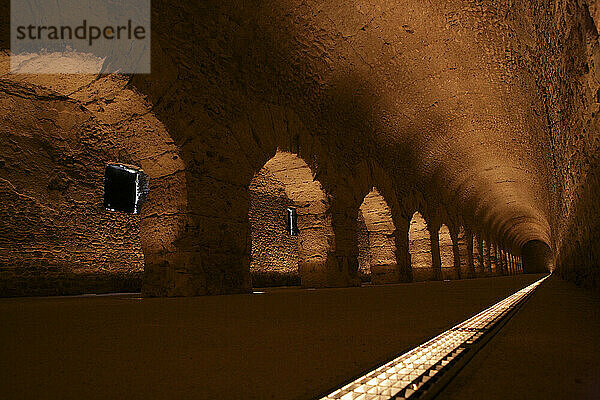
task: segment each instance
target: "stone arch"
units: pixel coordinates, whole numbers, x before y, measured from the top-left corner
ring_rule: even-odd
[[[250,223],[251,249],[250,268],[255,286],[301,283],[305,286],[322,286],[326,280],[326,263],[333,236],[328,198],[319,181],[314,179],[313,172],[303,159],[292,153],[278,150],[275,154],[254,177],[249,186],[250,196],[249,219]],[[297,235],[290,233],[287,216],[288,208],[297,214]]]
[[[421,213],[417,211],[413,215],[410,222],[409,231],[409,248],[413,278],[414,281],[422,281],[435,279],[436,275],[433,270],[432,259],[431,240],[427,222],[423,217]]]
[[[180,264],[178,259],[177,242],[185,226],[187,202],[186,166],[175,143],[163,123],[157,119],[148,100],[131,86],[129,77],[118,75],[27,75],[7,75],[3,81],[8,98],[16,93],[22,102],[39,109],[30,115],[43,115],[53,129],[35,129],[36,140],[48,143],[47,150],[53,157],[42,165],[50,171],[35,170],[42,179],[51,179],[47,194],[29,192],[45,187],[36,183],[34,188],[10,178],[18,192],[27,193],[43,202],[50,199],[54,204],[52,208],[42,207],[60,213],[60,217],[44,218],[45,222],[60,221],[63,240],[44,245],[54,256],[45,262],[47,266],[69,275],[72,287],[49,288],[52,294],[69,294],[84,291],[98,292],[130,290],[139,290],[143,280],[143,293],[153,295],[174,294],[167,289],[173,275],[171,265]],[[111,161],[140,166],[150,178],[150,193],[140,215],[125,215],[102,210],[103,182],[104,168]],[[52,273],[45,274],[44,285],[53,284]],[[41,246],[45,239],[41,236],[32,242],[32,246]],[[126,288],[119,282],[122,278],[126,281]],[[131,272],[139,274],[139,278],[131,277]],[[39,179],[34,173],[29,178]],[[80,281],[87,287],[78,287]],[[107,275],[106,283],[101,274]]]
[[[375,284],[398,282],[398,271],[396,257],[395,228],[390,208],[384,198],[374,186],[371,191],[366,195],[358,211],[358,248],[359,270],[362,275],[370,275],[371,281]]]
[[[454,261],[453,241],[448,227],[446,224],[442,224],[438,232],[439,238],[439,243],[442,277],[444,279],[459,279],[455,266]]]

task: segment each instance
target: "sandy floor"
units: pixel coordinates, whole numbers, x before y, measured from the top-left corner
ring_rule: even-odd
[[[544,283],[524,306],[508,323],[471,361],[439,396],[439,400],[462,399],[600,399],[600,294],[581,290],[571,283],[552,277]]]
[[[450,327],[537,279],[537,275],[444,282],[431,282],[345,289],[304,290],[296,289],[270,290],[263,294],[188,298],[144,299],[128,295],[101,297],[0,299],[0,399],[310,399],[333,388]]]

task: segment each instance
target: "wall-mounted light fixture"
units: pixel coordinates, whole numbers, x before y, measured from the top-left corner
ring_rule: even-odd
[[[294,207],[288,207],[287,210],[287,229],[288,233],[292,236],[297,236],[299,232],[298,226],[297,223],[297,209]]]
[[[138,167],[121,164],[108,164],[105,170],[104,185],[104,208],[111,211],[118,211],[131,214],[139,214],[142,204],[145,200],[149,190],[148,179],[147,175]]]

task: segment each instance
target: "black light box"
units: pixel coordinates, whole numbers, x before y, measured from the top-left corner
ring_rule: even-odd
[[[287,229],[288,233],[292,236],[297,236],[299,232],[298,226],[297,223],[298,216],[297,215],[297,209],[293,207],[289,207],[288,209],[287,207]]]
[[[148,192],[148,177],[142,170],[136,167],[120,164],[110,164],[106,166],[104,182],[104,208],[111,211],[117,211],[132,214],[139,214],[142,203],[144,202]]]

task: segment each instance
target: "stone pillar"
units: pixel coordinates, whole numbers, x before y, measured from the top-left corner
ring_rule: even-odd
[[[431,252],[432,262],[433,280],[442,280],[441,263],[441,259],[439,245],[439,237],[438,228],[428,227],[429,232],[430,236]]]
[[[472,250],[469,249],[469,241],[472,247],[472,238],[464,228],[460,227],[458,231],[457,238],[457,243],[458,257],[455,254],[455,265],[456,263],[456,258],[458,258],[458,267],[460,273],[459,278],[462,279],[469,278],[473,276],[472,271]]]
[[[325,286],[332,287],[341,287],[360,286],[360,279],[357,274],[358,268],[358,251],[356,231],[357,227],[357,219],[358,207],[342,206],[339,203],[332,207],[332,226],[334,235],[327,259],[326,270]]]
[[[460,252],[460,242],[459,233],[453,228],[449,227],[450,234],[452,242],[453,261],[456,279],[463,279],[461,268],[461,264],[463,263]],[[462,239],[464,240],[464,231]]]
[[[497,246],[495,243],[490,246],[490,272],[496,274],[498,273],[498,261]]]
[[[484,269],[486,273],[492,272],[491,271],[491,267],[492,269],[491,262],[491,245],[489,241],[485,241],[484,254],[484,264],[485,268]]]
[[[472,278],[476,276],[475,267],[474,255],[473,242],[474,237],[472,231],[467,229],[465,235],[466,240],[467,262],[467,277]]]
[[[480,235],[477,235],[478,260],[479,264],[479,270],[476,271],[477,275],[483,274],[485,270],[485,265],[484,256],[485,256],[483,244],[483,240]]]
[[[149,203],[144,206],[157,205],[143,210],[142,221],[142,243],[145,259],[145,277],[143,291],[144,296],[187,296],[238,293],[245,293],[251,291],[251,283],[249,269],[250,240],[248,214],[249,195],[246,187],[235,183],[219,182],[211,178],[198,176],[192,177],[186,173],[188,193],[181,193],[175,190],[153,190],[156,183],[151,182]],[[181,195],[182,204],[175,210],[161,208],[159,204],[168,202],[172,197]],[[192,191],[190,187],[203,188],[203,191]]]
[[[413,280],[409,248],[409,222],[403,219],[395,221],[396,229],[395,235],[396,253],[396,259],[398,267],[399,282],[412,282]]]
[[[327,270],[329,261],[328,258],[332,255],[330,244],[334,242],[334,235],[332,228],[329,224],[330,216],[328,213],[314,213],[308,208],[302,208],[297,208],[298,214],[298,225],[299,231],[298,238],[299,242],[298,251],[298,269],[301,280],[302,287],[322,287],[327,286]]]

